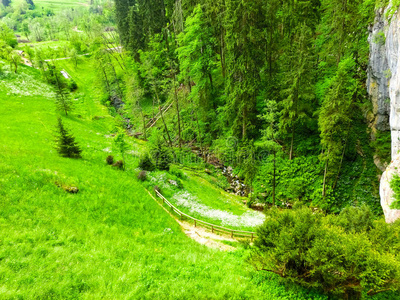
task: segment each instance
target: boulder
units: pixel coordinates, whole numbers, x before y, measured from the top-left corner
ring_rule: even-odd
[[[390,207],[394,200],[393,195],[393,191],[390,187],[390,182],[392,179],[394,174],[400,174],[400,154],[398,154],[392,161],[390,165],[386,169],[386,170],[382,175],[380,185],[380,191],[381,205],[384,212],[386,223],[392,223],[398,219],[400,219],[400,210],[392,209]]]

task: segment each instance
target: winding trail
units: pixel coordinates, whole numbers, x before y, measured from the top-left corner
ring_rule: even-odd
[[[195,227],[187,222],[178,220],[173,214],[168,210],[146,189],[147,192],[153,200],[173,218],[181,227],[187,236],[197,242],[210,248],[217,249],[224,251],[232,251],[236,248],[223,243],[223,241],[234,242],[238,242],[235,239],[228,237],[216,234],[206,231],[206,229],[199,227]]]

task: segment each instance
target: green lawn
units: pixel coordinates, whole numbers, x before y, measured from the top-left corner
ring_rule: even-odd
[[[41,10],[43,8],[47,9],[48,8],[49,8],[55,12],[66,9],[71,8],[87,7],[90,3],[90,1],[84,0],[35,0],[33,1],[35,5],[37,10]],[[14,1],[16,2],[20,2],[25,0],[21,0],[19,1]]]

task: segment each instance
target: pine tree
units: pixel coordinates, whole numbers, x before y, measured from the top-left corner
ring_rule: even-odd
[[[55,66],[50,66],[48,67],[52,69],[51,77],[55,84],[56,94],[56,104],[57,110],[62,111],[64,112],[66,116],[73,110],[73,105],[71,97],[69,92],[66,87],[66,84],[63,82],[59,72]]]
[[[136,0],[116,0],[115,3],[115,7],[117,23],[120,36],[122,44],[126,47],[129,45],[130,40],[129,19],[129,15],[131,8],[136,2]]]
[[[191,16],[186,19],[184,32],[179,35],[178,40],[180,45],[177,49],[178,58],[180,63],[181,73],[181,80],[184,82],[189,82],[190,90],[189,99],[199,108],[197,114],[204,123],[211,122],[209,111],[215,108],[215,101],[213,95],[214,86],[213,73],[216,69],[218,62],[215,54],[213,50],[215,46],[215,41],[212,29],[209,24],[205,21],[205,15],[200,5],[195,7]],[[194,87],[191,87],[193,81]]]
[[[273,156],[273,160],[272,189],[272,194],[273,204],[275,207],[276,199],[276,191],[277,161],[277,152],[282,148],[277,141],[278,126],[279,116],[278,107],[276,101],[270,100],[265,101],[265,106],[263,114],[259,118],[264,122],[265,126],[263,130],[261,130],[262,138],[263,145],[265,149],[271,152]]]
[[[325,198],[327,184],[334,188],[341,168],[349,134],[352,124],[354,109],[354,101],[357,90],[357,80],[353,78],[355,65],[353,58],[347,57],[340,62],[336,74],[331,80],[329,89],[324,99],[319,116],[319,126],[321,133],[321,143],[323,150],[320,158],[325,163],[325,167],[323,189],[323,195]],[[331,181],[336,176],[335,181]]]
[[[150,140],[150,154],[155,163],[156,168],[159,170],[168,170],[172,160],[171,157],[171,152],[169,148],[167,148],[163,140],[162,136],[163,135],[158,132],[153,131],[153,133]]]
[[[280,125],[282,133],[290,136],[291,141],[290,144],[289,159],[293,158],[294,139],[296,127],[303,122],[311,113],[312,101],[315,99],[313,87],[313,55],[311,35],[311,30],[304,23],[297,28],[293,38],[294,40],[292,45],[288,51],[285,76],[286,82],[283,84],[287,87],[283,91],[284,98],[282,102],[283,109],[280,121]]]
[[[58,119],[58,136],[56,139],[56,149],[60,156],[70,158],[81,158],[81,153],[82,151],[75,140],[74,136],[70,133],[68,131],[64,126],[60,117]]]
[[[167,25],[166,10],[164,0],[116,0],[116,11],[118,27],[123,45],[129,50],[131,51],[136,60],[139,60],[138,50],[146,50],[151,37],[156,34],[162,34],[163,28]]]
[[[265,41],[262,33],[265,27],[265,21],[262,0],[251,1],[231,0],[227,1],[226,18],[226,61],[227,75],[226,92],[228,96],[228,102],[227,106],[228,110],[227,120],[233,128],[234,134],[244,139],[252,137],[256,131],[255,123],[256,119],[256,98],[260,89],[260,73],[263,66]]]

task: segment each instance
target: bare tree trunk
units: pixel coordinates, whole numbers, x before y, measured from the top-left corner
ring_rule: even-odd
[[[289,160],[292,160],[293,156],[293,152],[294,136],[294,125],[292,125],[292,129],[291,144],[290,149]]]
[[[324,198],[326,194],[326,181],[328,166],[328,157],[325,164],[324,177],[323,182],[323,186],[322,195]],[[329,156],[329,152],[328,150],[328,154]]]
[[[276,151],[274,151],[273,168],[273,206],[277,205],[276,204]]]
[[[243,115],[242,113],[243,117],[242,130],[242,138],[245,139],[246,137],[246,128],[247,116],[246,105],[243,109]]]
[[[101,59],[100,62],[100,67],[103,73],[103,75],[105,79],[107,87],[107,88],[109,95],[111,94],[111,90],[110,85],[108,78],[107,73],[105,69],[105,66],[103,65]]]
[[[170,60],[170,66],[172,73],[173,71],[173,75],[174,93],[176,106],[178,122],[178,138],[179,148],[181,148],[182,141],[181,136],[181,124],[180,117],[179,102],[177,93],[176,82],[176,76],[175,72],[172,68],[172,64]]]
[[[202,154],[203,158],[204,161],[205,157],[205,151],[203,149],[202,142],[201,131],[200,129],[198,117],[197,110],[194,110],[197,112],[195,113],[196,121],[198,130],[198,134],[199,140],[198,138],[200,145],[200,150]]]
[[[159,110],[161,118],[163,122],[166,133],[168,137],[168,140],[171,148],[173,145],[168,129],[164,118],[162,110],[161,105],[158,94],[156,87],[155,89],[156,95],[159,106]]]
[[[143,110],[144,109],[141,109],[141,113],[143,125],[143,129],[144,139],[147,140],[146,129],[146,124],[144,115]]]
[[[341,159],[339,167],[335,181],[333,187],[334,190],[336,186],[338,181],[342,165],[344,158],[345,152],[347,145],[347,143],[349,134],[348,132],[346,139],[345,144],[343,148]]]

